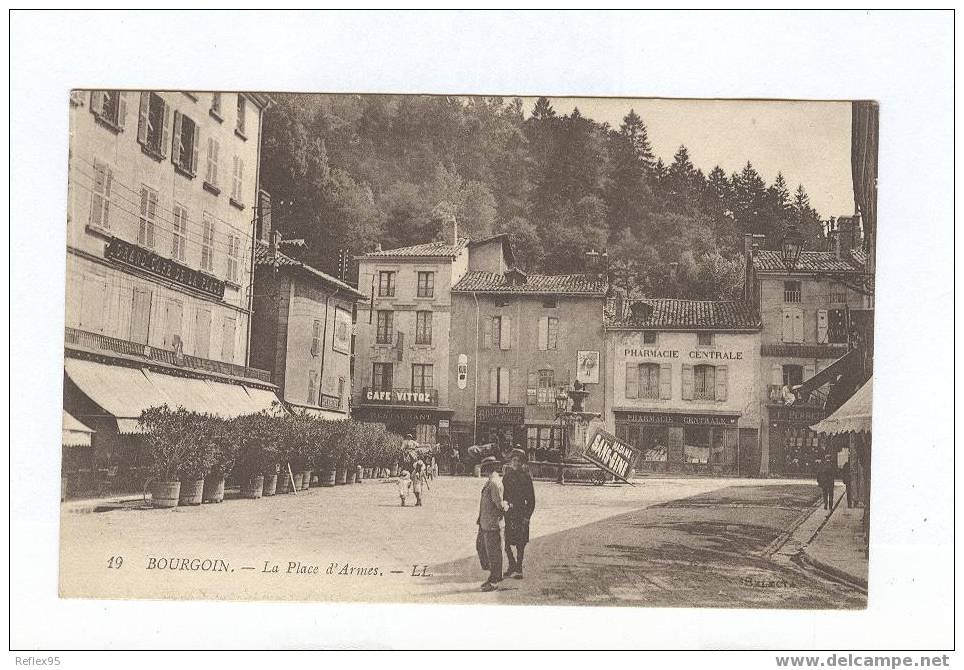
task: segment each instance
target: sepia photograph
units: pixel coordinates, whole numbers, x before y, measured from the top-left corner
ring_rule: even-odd
[[[197,665],[316,661],[306,651],[504,651],[536,651],[559,669],[597,661],[567,651],[645,651],[619,665],[754,667],[951,667],[955,651],[955,313],[953,12],[944,10],[257,10],[227,9],[10,11],[8,309],[9,334],[8,559],[10,666],[162,668]],[[464,665],[450,653],[373,659],[428,670]]]
[[[866,606],[871,480],[878,105],[872,101],[779,101],[113,90],[73,90],[70,97],[60,594],[69,598],[142,598],[852,609]]]

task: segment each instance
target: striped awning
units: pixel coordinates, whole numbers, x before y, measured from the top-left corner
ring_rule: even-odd
[[[82,446],[87,447],[91,446],[91,436],[95,431],[87,426],[67,412],[63,410],[62,437],[62,446]]]
[[[872,433],[872,390],[873,382],[872,377],[851,396],[848,400],[829,416],[810,427],[813,431],[821,434],[834,435],[849,433]]]

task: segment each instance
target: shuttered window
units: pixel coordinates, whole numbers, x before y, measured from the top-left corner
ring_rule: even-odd
[[[227,280],[235,283],[239,283],[240,267],[240,249],[241,243],[240,236],[232,233],[228,235],[227,254],[227,271],[226,276]]]
[[[372,372],[372,390],[389,391],[393,388],[393,363],[373,363]]]
[[[105,326],[105,314],[107,303],[108,284],[106,278],[87,275],[83,281],[81,304],[80,328],[86,331],[98,333],[103,333]]]
[[[493,318],[493,336],[497,338],[499,349],[503,350],[507,350],[511,349],[511,317],[505,316],[501,316]]]
[[[415,340],[416,344],[432,344],[432,311],[418,311],[416,314],[416,329]]]
[[[147,344],[149,340],[149,336],[153,293],[151,289],[138,287],[135,286],[133,292],[133,298],[130,329],[130,340],[142,344]]]
[[[820,344],[828,343],[828,311],[822,309],[816,311],[816,316],[817,336],[816,341]]]
[[[172,233],[171,258],[180,261],[184,261],[186,254],[186,240],[188,217],[186,209],[181,204],[175,204],[173,212]]]
[[[235,155],[233,158],[233,168],[232,183],[231,198],[237,204],[242,204],[244,163],[243,159]]]
[[[782,334],[782,341],[789,343],[800,343],[804,341],[803,316],[803,310],[798,307],[788,307],[783,309]]]
[[[140,100],[138,131],[138,140],[144,150],[156,158],[164,158],[167,154],[171,108],[157,93],[145,91],[141,93]]]
[[[111,168],[104,163],[95,160],[94,167],[91,208],[89,221],[91,225],[106,230],[110,230],[110,209],[112,182],[113,178]]]
[[[554,350],[558,348],[558,318],[545,316],[540,318],[539,323],[538,342],[540,350]]]
[[[242,94],[237,94],[237,106],[236,129],[237,132],[244,136],[246,123],[246,100]]]
[[[209,137],[207,143],[206,166],[205,180],[210,186],[218,187],[219,181],[219,158],[220,148],[218,140],[213,137]]]
[[[214,249],[213,249],[215,230],[215,226],[213,218],[211,214],[203,211],[202,218],[201,260],[201,269],[209,272],[213,272],[214,266]]]
[[[115,132],[123,130],[125,126],[127,101],[125,92],[115,90],[91,91],[90,110],[97,120]]]
[[[490,368],[489,402],[492,404],[509,404],[510,400],[511,378],[511,373],[509,368],[502,367]]]
[[[199,308],[196,313],[195,328],[195,355],[201,358],[209,358],[210,352],[210,340],[211,310]]]
[[[391,344],[393,337],[393,312],[390,310],[380,310],[377,312],[376,335],[376,343],[381,344]]]
[[[199,128],[195,121],[186,115],[176,111],[174,111],[174,122],[173,141],[171,159],[173,164],[183,172],[193,177],[197,172],[199,143],[200,145]]]
[[[698,365],[693,367],[694,381],[694,399],[712,400],[716,400],[716,371],[715,367],[707,365]]]
[[[138,244],[144,247],[153,249],[155,245],[155,226],[157,218],[158,198],[158,192],[146,186],[142,186],[140,194],[140,209],[138,235]]]
[[[638,389],[639,397],[645,399],[659,399],[660,395],[660,365],[653,363],[646,363],[637,366],[638,378]]]
[[[234,362],[235,354],[236,326],[236,319],[233,317],[225,317],[222,330],[222,353],[221,360],[225,362]]]

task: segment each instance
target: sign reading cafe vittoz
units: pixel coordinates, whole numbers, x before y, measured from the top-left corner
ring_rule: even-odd
[[[105,252],[106,257],[140,269],[177,283],[203,292],[218,298],[224,298],[225,282],[171,260],[145,249],[127,242],[116,237],[112,237],[107,246]]]

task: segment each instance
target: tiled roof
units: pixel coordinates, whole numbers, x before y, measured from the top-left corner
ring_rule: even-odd
[[[255,248],[255,266],[272,266],[276,268],[289,267],[302,270],[340,289],[350,292],[354,297],[363,299],[367,296],[348,284],[309,265],[288,256],[277,250],[272,254],[268,244],[258,239]]]
[[[592,275],[577,274],[559,275],[527,275],[518,271],[510,271],[505,274],[477,271],[466,273],[452,288],[453,292],[507,293],[546,295],[550,294],[592,296],[604,296],[606,291],[605,282]]]
[[[456,257],[460,251],[466,247],[468,243],[467,238],[460,238],[456,246],[443,241],[437,241],[416,245],[388,250],[374,251],[358,256],[359,259],[372,258],[395,258],[418,257]]]
[[[666,299],[647,299],[633,301],[624,305],[623,314],[615,314],[613,309],[606,309],[606,328],[618,328],[680,330],[755,330],[761,327],[760,318],[748,304],[741,301],[721,301]]]
[[[863,272],[863,264],[853,258],[859,254],[843,254],[839,259],[834,251],[802,251],[794,271],[805,272]],[[787,272],[787,268],[783,262],[781,252],[773,250],[759,250],[754,253],[754,267],[757,271],[768,272]]]

